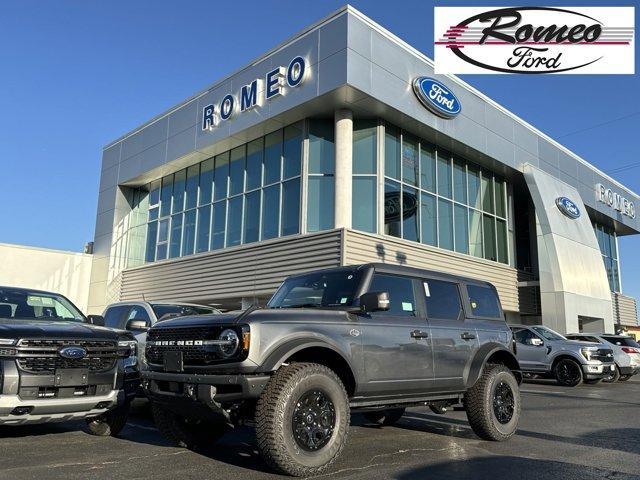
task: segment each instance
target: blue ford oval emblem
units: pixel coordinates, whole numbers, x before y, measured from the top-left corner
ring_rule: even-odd
[[[573,219],[577,219],[581,214],[580,210],[576,204],[567,197],[560,197],[556,199],[556,204],[558,208],[562,213],[568,217]]]
[[[81,347],[75,346],[71,346],[67,347],[59,349],[59,355],[64,358],[71,359],[82,359],[86,357],[87,353],[86,349]]]
[[[413,82],[413,86],[414,92],[422,104],[434,113],[444,118],[452,118],[459,114],[461,110],[461,105],[456,96],[452,93],[450,89],[443,84],[432,78],[423,76],[415,78]]]

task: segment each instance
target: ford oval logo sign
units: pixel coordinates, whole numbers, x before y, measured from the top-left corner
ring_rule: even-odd
[[[576,204],[567,197],[560,197],[556,199],[556,204],[558,208],[562,213],[568,217],[573,219],[577,219],[581,214],[580,210]]]
[[[59,350],[59,355],[64,358],[69,359],[84,359],[87,355],[87,351],[85,348],[74,346],[70,346],[68,347],[64,347]]]
[[[456,96],[452,93],[450,89],[443,84],[432,78],[423,76],[414,79],[413,84],[414,92],[422,104],[435,114],[445,118],[452,118],[459,114],[461,110],[461,105]]]

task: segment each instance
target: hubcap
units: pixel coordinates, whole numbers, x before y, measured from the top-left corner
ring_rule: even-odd
[[[502,424],[506,424],[512,419],[514,411],[514,396],[511,387],[506,383],[501,381],[496,387],[493,398],[493,408],[496,419]]]
[[[292,423],[293,435],[296,442],[301,448],[307,451],[317,451],[326,445],[331,438],[335,425],[335,409],[334,405],[325,393],[319,390],[313,390],[307,392],[298,400],[294,409]]]

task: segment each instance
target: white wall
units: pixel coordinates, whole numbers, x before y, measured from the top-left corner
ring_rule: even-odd
[[[38,289],[59,293],[67,297],[86,314],[87,312],[92,256],[88,254],[0,243],[0,285]]]

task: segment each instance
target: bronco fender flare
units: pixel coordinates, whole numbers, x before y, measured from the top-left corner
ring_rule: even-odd
[[[474,356],[468,367],[465,384],[468,388],[474,385],[480,377],[485,366],[490,360],[497,363],[501,363],[508,367],[514,374],[519,384],[522,380],[519,363],[514,354],[503,345],[499,343],[490,342],[481,346]]]

